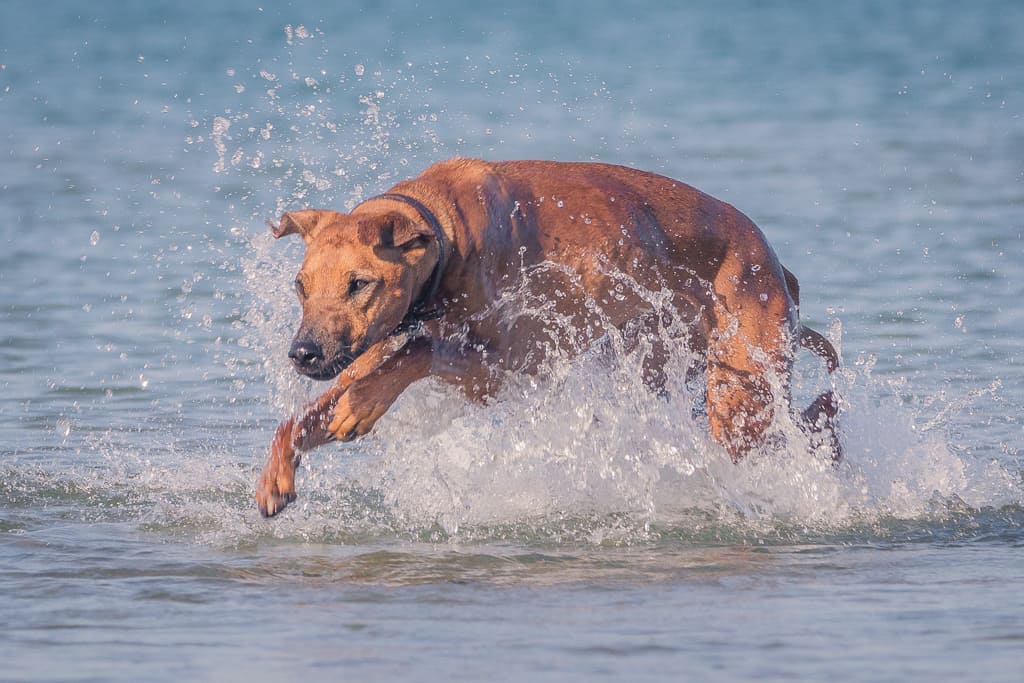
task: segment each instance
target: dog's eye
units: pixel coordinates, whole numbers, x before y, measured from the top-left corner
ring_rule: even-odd
[[[348,291],[349,295],[353,295],[363,290],[371,284],[370,280],[355,278],[350,281],[349,289]]]
[[[301,280],[297,278],[294,282],[295,289],[297,294],[300,299],[306,299],[306,292],[303,284]]]

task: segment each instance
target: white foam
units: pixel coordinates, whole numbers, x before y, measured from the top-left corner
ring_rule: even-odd
[[[870,361],[847,366],[830,379],[810,353],[800,358],[794,381],[795,405],[800,409],[830,381],[841,399],[840,429],[845,455],[838,467],[823,453],[812,452],[808,441],[788,415],[775,420],[773,447],[734,463],[711,438],[700,412],[700,390],[684,380],[694,358],[672,329],[661,332],[674,350],[667,365],[668,397],[649,391],[639,376],[647,346],[631,349],[614,330],[578,357],[557,346],[540,376],[512,378],[499,397],[485,405],[468,403],[452,389],[429,379],[408,389],[371,435],[354,445],[327,446],[308,456],[299,478],[300,504],[274,525],[294,525],[310,534],[362,527],[370,517],[393,533],[433,533],[459,538],[509,532],[599,540],[644,535],[652,529],[686,529],[698,520],[715,525],[758,531],[777,527],[831,529],[871,524],[883,519],[919,519],[962,504],[974,509],[1018,503],[1023,499],[1019,482],[1002,464],[974,457],[969,444],[953,446],[945,426],[979,396],[963,396],[931,415],[932,400],[906,401],[907,388],[894,392],[891,380],[875,379]],[[268,350],[263,367],[274,411],[282,415],[299,407],[323,386],[298,381],[283,353],[298,312],[289,295],[295,261],[272,256],[269,238],[257,237],[245,269],[254,304],[247,318],[254,346]],[[552,316],[543,296],[527,285],[509,291],[494,307],[509,319],[547,316],[552,330],[572,322]],[[670,306],[672,298],[625,283],[657,310]],[[837,319],[829,332],[839,348],[841,327]],[[589,301],[589,314],[601,318],[600,307]],[[353,499],[372,503],[372,509],[359,510]]]
[[[985,463],[951,449],[940,430],[918,431],[915,416],[888,401],[870,399],[870,385],[849,387],[840,426],[846,455],[838,468],[820,454],[808,453],[806,441],[791,435],[785,448],[749,457],[736,466],[691,415],[693,395],[659,398],[630,377],[630,364],[610,369],[590,358],[575,365],[562,379],[532,386],[527,381],[490,406],[468,406],[449,391],[432,384],[417,385],[399,401],[364,448],[378,456],[352,464],[348,473],[366,487],[381,491],[386,505],[410,527],[438,525],[451,535],[467,527],[536,523],[568,516],[605,516],[625,514],[642,526],[672,527],[687,521],[696,510],[730,524],[831,527],[859,524],[885,517],[916,518],[934,513],[954,499],[974,508],[1019,502],[1022,495],[1011,474],[997,462]],[[336,450],[329,459],[345,458]]]

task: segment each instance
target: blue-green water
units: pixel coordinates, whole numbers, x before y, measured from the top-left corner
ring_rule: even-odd
[[[12,2],[0,4],[0,329],[0,680],[665,680],[1018,680],[1024,661],[1024,490],[1022,475],[1024,384],[1024,6],[1017,2],[878,2],[771,6],[757,2],[623,3],[290,3]],[[411,389],[365,441],[312,453],[301,470],[299,503],[269,522],[257,515],[251,494],[276,421],[317,390],[290,371],[285,352],[298,313],[290,283],[300,250],[269,239],[263,222],[292,207],[348,205],[453,155],[606,161],[676,176],[737,206],[759,224],[802,285],[802,316],[841,344],[844,461],[838,469],[787,450],[732,466],[681,405],[646,395],[623,361],[584,357],[481,408],[428,381]],[[820,380],[811,362],[800,373],[808,392]]]

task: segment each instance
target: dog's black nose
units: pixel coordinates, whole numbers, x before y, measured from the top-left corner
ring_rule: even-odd
[[[316,366],[324,360],[323,348],[319,344],[311,340],[295,340],[292,344],[289,351],[289,357],[297,368],[306,369]]]

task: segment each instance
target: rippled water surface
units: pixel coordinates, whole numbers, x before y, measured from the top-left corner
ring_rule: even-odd
[[[797,9],[750,2],[555,5],[293,3],[287,7],[216,0],[204,3],[6,3],[0,6],[0,484],[0,681],[247,680],[1017,680],[1024,661],[1024,422],[1024,305],[1024,6],[1016,2],[872,2]],[[802,317],[841,345],[844,461],[835,468],[793,444],[733,466],[705,434],[691,386],[653,397],[635,377],[640,357],[602,347],[571,362],[558,359],[540,379],[514,382],[490,406],[470,405],[440,385],[425,381],[409,390],[366,440],[311,453],[299,473],[299,501],[273,521],[259,518],[251,495],[276,423],[318,390],[291,372],[284,354],[298,317],[291,285],[301,246],[271,241],[264,224],[288,208],[346,207],[454,155],[619,162],[677,177],[737,206],[759,224],[801,284]],[[797,394],[810,396],[828,381],[810,357],[799,362]]]

